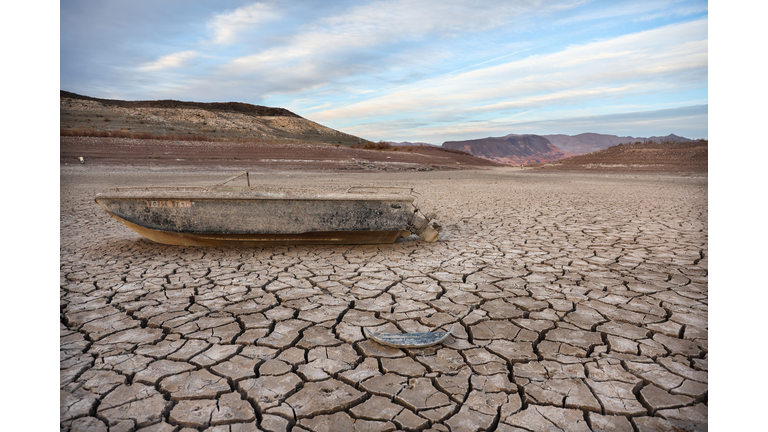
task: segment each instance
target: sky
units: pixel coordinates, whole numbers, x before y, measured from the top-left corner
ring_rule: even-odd
[[[129,100],[171,99],[204,102],[236,101],[287,109],[309,120],[373,141],[405,141],[433,143],[511,134],[576,134],[589,132],[638,137],[674,134],[691,138],[708,138],[708,1],[592,1],[586,0],[440,1],[211,1],[183,0],[112,2],[89,0],[68,0],[60,3],[60,89],[94,97]]]

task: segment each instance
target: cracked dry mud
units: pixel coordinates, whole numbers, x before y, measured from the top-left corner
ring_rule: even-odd
[[[430,244],[412,237],[391,245],[240,248],[173,247],[151,243],[108,217],[93,201],[94,194],[110,186],[153,184],[213,184],[230,173],[203,169],[181,175],[170,170],[85,167],[61,167],[61,225],[60,424],[63,431],[355,431],[423,430],[442,431],[650,431],[707,430],[708,400],[707,177],[546,174],[501,169],[460,172],[346,174],[279,172],[251,173],[251,181],[271,186],[343,188],[354,184],[414,187],[423,194],[425,211],[436,211],[443,228],[440,241]],[[363,327],[379,332],[418,332],[454,326],[454,334],[442,344],[424,349],[394,349],[365,339]]]

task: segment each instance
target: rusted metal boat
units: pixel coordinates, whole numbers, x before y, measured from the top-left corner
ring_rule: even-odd
[[[150,240],[168,245],[202,246],[238,245],[247,246],[298,244],[366,244],[393,243],[399,238],[416,234],[427,242],[435,242],[439,236],[437,230],[429,224],[431,218],[419,211],[420,195],[411,188],[354,187],[342,192],[326,192],[301,189],[274,189],[250,187],[248,172],[243,172],[213,187],[139,187],[117,188],[110,192],[96,195],[95,200],[109,215]],[[229,186],[225,184],[245,174],[249,186]]]
[[[372,332],[367,328],[365,329],[369,338],[383,345],[398,348],[422,348],[432,346],[442,342],[449,337],[453,329],[453,324],[447,332],[440,331],[436,332],[416,333],[404,333],[400,334],[394,333],[382,333],[376,334]]]

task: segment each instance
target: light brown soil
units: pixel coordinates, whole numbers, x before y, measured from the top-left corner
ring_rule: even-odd
[[[677,143],[673,142],[657,143],[651,142],[645,143],[618,145],[607,149],[569,158],[542,166],[541,170],[596,171],[629,172],[658,172],[681,173],[685,172],[706,173],[708,169],[708,141],[695,141]]]
[[[350,145],[367,142],[362,139],[318,124],[281,108],[272,108],[236,103],[215,103],[211,104],[171,101],[111,101],[100,99],[91,100],[61,96],[60,101],[60,129],[69,131],[82,129],[137,134],[192,136],[199,135],[219,140],[281,140]]]
[[[430,147],[403,147],[385,151],[354,149],[349,147],[318,144],[278,144],[259,142],[240,143],[236,142],[178,141],[127,139],[123,138],[60,137],[60,161],[62,165],[80,163],[78,158],[83,157],[86,164],[135,166],[191,166],[296,169],[303,170],[324,170],[328,169],[349,170],[417,171],[432,170],[447,170],[499,166],[494,162],[443,149]]]

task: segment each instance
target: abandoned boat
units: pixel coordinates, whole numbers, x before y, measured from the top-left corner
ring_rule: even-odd
[[[192,246],[214,246],[235,244],[241,246],[300,244],[366,244],[393,243],[399,238],[416,234],[427,242],[434,242],[440,237],[435,227],[429,224],[431,217],[425,216],[419,209],[420,195],[411,188],[353,187],[343,192],[323,192],[299,189],[271,189],[246,186],[226,186],[228,182],[248,173],[244,172],[212,187],[144,187],[116,188],[111,192],[99,194],[94,199],[109,215],[148,239],[162,244]]]

